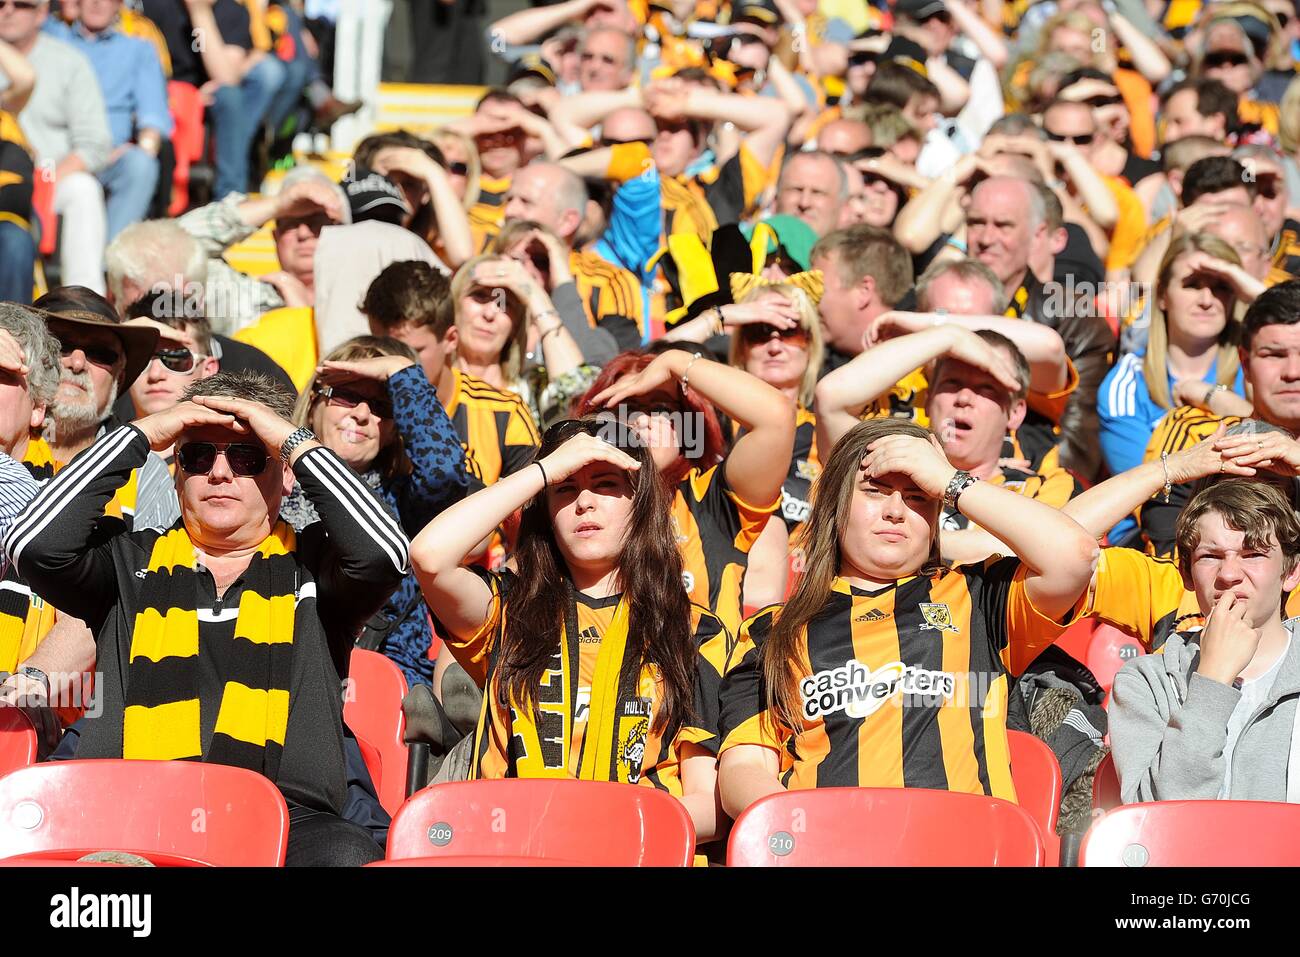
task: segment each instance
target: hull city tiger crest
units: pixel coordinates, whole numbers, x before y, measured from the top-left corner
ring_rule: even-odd
[[[919,603],[918,607],[925,622],[919,626],[921,630],[938,630],[942,632],[948,631],[957,632],[958,628],[953,623],[949,606],[945,603]]]
[[[640,780],[650,722],[651,706],[651,698],[637,698],[626,703],[619,723],[618,738],[617,769],[618,779],[626,783],[635,784]]]

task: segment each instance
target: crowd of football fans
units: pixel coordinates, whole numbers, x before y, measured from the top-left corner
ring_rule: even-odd
[[[429,759],[425,781],[561,775],[655,786],[683,800],[707,856],[745,806],[779,789],[844,785],[943,788],[1014,799],[1005,740],[1008,727],[1045,739],[1064,770],[1063,833],[1087,827],[1093,775],[1111,748],[1125,801],[1231,798],[1297,800],[1300,597],[1300,14],[1298,0],[578,0],[529,7],[487,24],[473,1],[446,4],[410,57],[448,57],[451,82],[477,80],[480,47],[507,64],[507,84],[483,92],[469,115],[434,130],[377,130],[355,144],[340,178],[290,144],[359,107],[332,95],[332,5],[264,0],[0,0],[0,510],[8,527],[0,610],[0,705],[22,706],[41,730],[43,756],[195,758],[252,767],[276,781],[291,807],[290,863],[363,863],[380,857],[387,820],[335,694],[354,644],[386,654],[408,679],[407,734]],[[1100,622],[1154,650],[1101,679],[1054,643]],[[278,268],[242,272],[232,250],[269,225]],[[94,684],[98,708],[68,698]]]

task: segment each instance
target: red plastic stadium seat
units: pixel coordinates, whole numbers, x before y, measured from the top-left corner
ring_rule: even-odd
[[[34,220],[40,223],[38,254],[43,257],[53,256],[56,248],[58,235],[58,217],[54,210],[54,195],[55,183],[43,168],[37,167],[33,177],[32,208]]]
[[[1113,626],[1098,622],[1088,645],[1087,656],[1083,661],[1096,678],[1103,691],[1109,692],[1116,674],[1127,662],[1146,653],[1141,643]]]
[[[1048,855],[1048,866],[1054,866],[1059,859],[1059,839],[1056,832],[1062,793],[1062,773],[1055,755],[1045,742],[1031,734],[1008,729],[1007,733],[1013,783],[1020,806],[1031,816],[1039,827]]]
[[[38,739],[36,730],[28,718],[16,707],[0,708],[0,776],[36,762],[38,750]]]
[[[1107,812],[1085,835],[1080,853],[1080,866],[1237,867],[1278,866],[1292,867],[1300,865],[1300,805],[1270,802],[1205,800],[1158,802],[1126,805]]]
[[[743,812],[732,827],[727,856],[728,866],[1044,866],[1045,850],[1039,827],[1024,809],[1006,800],[946,791],[902,788],[826,788],[779,793],[760,799]]]
[[[351,653],[349,678],[351,682],[344,706],[344,721],[357,737],[364,740],[372,749],[369,758],[363,745],[362,751],[378,792],[380,802],[390,815],[395,814],[406,798],[407,745],[404,741],[404,715],[400,706],[408,690],[405,677],[397,666],[384,655],[355,647]],[[375,751],[381,757],[381,767],[371,764]]]
[[[191,84],[180,81],[170,80],[167,85],[169,109],[174,121],[174,130],[172,139],[175,156],[172,199],[168,209],[168,216],[178,216],[185,211],[189,203],[190,168],[203,158],[205,133],[204,126],[204,105],[199,90]]]
[[[78,760],[43,763],[17,770],[0,779],[0,859],[21,855],[75,859],[96,851],[113,850],[134,853],[160,864],[227,866],[283,866],[288,832],[288,811],[282,795],[266,777],[246,769],[190,761]]]
[[[1122,805],[1121,786],[1111,751],[1107,752],[1096,770],[1093,782],[1093,808],[1105,811],[1109,811]]]
[[[388,835],[387,859],[429,858],[431,864],[445,857],[522,857],[589,866],[689,866],[694,856],[695,834],[689,815],[679,800],[653,788],[616,783],[552,779],[508,779],[449,783],[432,786],[410,797],[395,817]]]
[[[370,867],[564,867],[573,867],[586,866],[583,862],[551,857],[545,858],[505,855],[493,856],[471,855],[448,855],[437,857],[419,857],[377,861],[363,866]]]
[[[1086,663],[1087,659],[1088,648],[1097,623],[1093,618],[1083,618],[1066,628],[1054,643],[1060,649],[1068,654],[1080,663]]]

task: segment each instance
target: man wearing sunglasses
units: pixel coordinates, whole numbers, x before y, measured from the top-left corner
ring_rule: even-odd
[[[0,38],[14,45],[28,59],[37,76],[36,86],[17,120],[33,149],[40,174],[54,180],[53,209],[62,219],[59,252],[62,283],[83,285],[100,293],[104,292],[103,255],[106,238],[106,210],[102,186],[95,177],[108,163],[112,142],[103,96],[92,65],[81,52],[42,31],[48,12],[48,0],[0,0]]]
[[[57,744],[62,729],[59,718],[47,705],[69,687],[72,678],[93,667],[95,646],[84,624],[58,612],[35,596],[0,551],[0,706],[20,706],[41,732],[40,753],[45,754]],[[49,472],[40,463],[50,451],[42,436],[48,424],[47,412],[59,386],[59,344],[48,332],[43,317],[14,303],[0,303],[0,463],[18,470],[0,479],[0,525],[12,521],[35,494],[39,483]]]
[[[1137,254],[1146,231],[1146,214],[1141,202],[1132,188],[1118,176],[1101,174],[1096,169],[1095,158],[1102,144],[1098,134],[1098,126],[1092,109],[1087,103],[1058,99],[1043,113],[1043,128],[1051,142],[1071,144],[1082,157],[1091,178],[1099,179],[1109,193],[1113,206],[1113,217],[1107,212],[1108,223],[1099,216],[1093,218],[1106,234],[1109,250],[1103,258],[1113,280],[1122,280],[1124,272]],[[1068,161],[1061,165],[1066,172],[1067,188],[1071,195],[1087,199],[1083,191],[1087,184],[1075,181],[1081,171],[1079,165],[1069,165]]]
[[[5,546],[12,560],[40,597],[85,620],[96,634],[101,714],[69,731],[57,755],[85,758],[195,759],[238,766],[263,774],[279,787],[289,806],[288,865],[360,865],[383,856],[367,831],[343,818],[347,785],[341,687],[356,634],[398,584],[408,565],[408,543],[399,526],[344,461],[289,421],[293,399],[262,376],[222,373],[193,384],[180,404],[108,433],[94,450],[57,474],[10,530]],[[115,490],[152,452],[177,446],[176,488],[182,516],[169,530],[139,530],[96,538],[96,521]],[[296,534],[280,517],[280,505],[296,480],[321,519]]]
[[[114,241],[107,254],[113,300],[123,308],[156,287],[179,288],[184,284],[187,299],[195,286],[202,288],[205,312],[217,334],[230,335],[256,322],[264,313],[286,306],[313,306],[315,299],[315,259],[320,233],[326,225],[351,224],[351,211],[345,191],[317,170],[306,166],[289,171],[275,196],[248,198],[239,193],[192,210],[175,221],[200,247],[178,248],[158,235],[167,228],[152,220],[129,228]],[[226,250],[271,223],[279,270],[258,277],[235,270],[223,257]]]

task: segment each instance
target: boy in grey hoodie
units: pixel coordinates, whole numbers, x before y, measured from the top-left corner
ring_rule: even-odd
[[[1288,800],[1287,767],[1296,766],[1289,800],[1300,801],[1300,747],[1290,756],[1300,683],[1300,643],[1289,641],[1295,623],[1285,621],[1284,602],[1300,608],[1296,533],[1296,476],[1300,474],[1300,445],[1286,429],[1248,418],[1178,452],[1142,464],[1090,488],[1064,505],[1061,510],[1099,538],[1117,521],[1180,483],[1196,483],[1195,490],[1242,488],[1199,499],[1196,514],[1189,509],[1178,548],[1187,558],[1185,567],[1126,548],[1102,548],[1084,612],[1123,630],[1158,653],[1131,661],[1116,677],[1108,723],[1125,801],[1221,797]],[[1202,574],[1196,555],[1183,549],[1183,543],[1201,545],[1201,520],[1219,536],[1205,536],[1205,587],[1196,586]],[[1215,632],[1206,633],[1199,627],[1222,597],[1226,605]],[[1275,566],[1279,551],[1283,560],[1275,575],[1260,584],[1259,562]],[[1263,555],[1228,547],[1244,539],[1257,546],[1270,541]],[[1255,616],[1238,597],[1250,594],[1268,610]],[[1214,542],[1222,552],[1207,553]]]
[[[1215,483],[1197,494],[1179,516],[1176,535],[1179,572],[1206,619],[1204,629],[1174,632],[1159,653],[1132,660],[1118,673],[1113,686],[1110,724],[1113,753],[1125,802],[1188,799],[1300,800],[1300,779],[1289,785],[1288,778],[1300,691],[1300,642],[1291,640],[1299,619],[1283,620],[1284,599],[1300,582],[1300,524],[1290,502],[1275,484],[1240,479]]]

